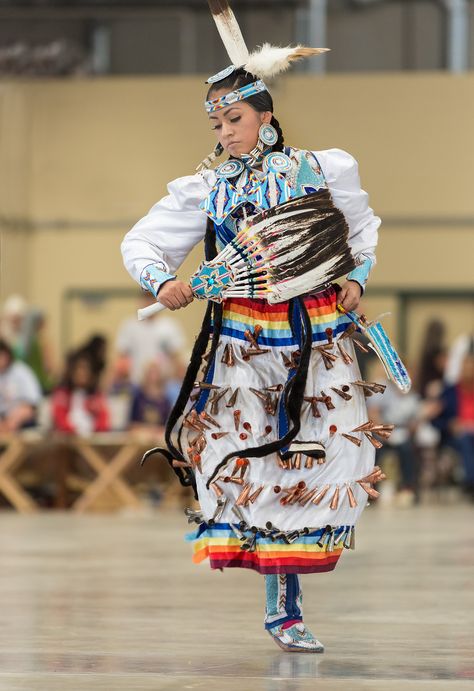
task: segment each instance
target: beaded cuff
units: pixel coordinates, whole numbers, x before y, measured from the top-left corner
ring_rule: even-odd
[[[162,284],[169,280],[173,280],[177,277],[168,273],[160,267],[164,268],[164,264],[151,264],[144,268],[140,279],[140,283],[143,288],[151,293],[156,297]]]
[[[359,266],[358,266],[348,274],[347,279],[348,280],[356,281],[361,287],[363,292],[366,286],[369,274],[373,264],[373,260],[367,259]]]

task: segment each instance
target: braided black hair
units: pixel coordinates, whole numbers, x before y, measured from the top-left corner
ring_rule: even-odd
[[[206,100],[211,100],[214,92],[226,89],[232,91],[253,83],[259,78],[247,72],[243,68],[239,68],[229,76],[211,85],[206,96]],[[269,91],[263,91],[244,99],[252,108],[258,112],[264,112],[269,111],[273,114],[274,108],[273,100]],[[278,134],[278,140],[272,148],[273,151],[283,151],[284,137],[281,127],[277,119],[272,115],[272,119],[270,123],[276,130]]]

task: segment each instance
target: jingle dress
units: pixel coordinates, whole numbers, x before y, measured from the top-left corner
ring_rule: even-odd
[[[287,449],[259,458],[246,458],[245,448],[264,445],[285,435],[289,422],[281,392],[296,369],[301,348],[301,303],[293,301],[274,304],[262,299],[233,298],[224,300],[218,347],[206,368],[204,380],[189,401],[180,435],[185,454],[194,467],[202,521],[193,536],[195,563],[209,557],[211,568],[238,567],[251,568],[263,574],[324,572],[334,569],[344,547],[354,547],[354,527],[366,504],[367,492],[360,483],[373,471],[375,448],[366,434],[354,430],[367,421],[367,412],[361,379],[352,338],[344,335],[351,321],[336,309],[336,286],[328,285],[302,299],[311,322],[312,348],[300,416],[301,428],[293,444],[301,443],[307,454]],[[283,152],[291,159],[291,170],[285,174],[271,169],[264,172],[246,168],[236,177],[218,178],[213,170],[177,179],[168,185],[169,194],[127,233],[122,245],[125,266],[135,280],[156,294],[160,284],[171,277],[195,245],[203,239],[209,218],[213,223],[218,252],[232,239],[245,216],[318,190],[328,189],[335,206],[343,213],[349,227],[349,244],[358,266],[348,277],[364,285],[373,262],[380,220],[368,205],[368,195],[361,189],[356,160],[341,149],[313,152],[286,147]],[[229,461],[207,485],[217,466],[228,453],[238,451],[237,457]]]

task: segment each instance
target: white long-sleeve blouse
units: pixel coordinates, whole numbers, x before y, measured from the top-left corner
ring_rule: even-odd
[[[199,207],[200,202],[208,195],[217,180],[214,171],[208,170],[203,173],[181,177],[168,184],[168,195],[159,200],[142,219],[138,221],[126,235],[121,246],[124,264],[131,276],[139,283],[146,268],[154,265],[166,274],[174,275],[191,251],[205,236],[207,216]],[[368,195],[361,187],[357,161],[348,153],[338,148],[314,152],[325,177],[335,206],[343,212],[349,227],[349,244],[359,267],[355,269],[353,278],[364,287],[370,267],[375,263],[375,252],[381,220],[370,207]]]

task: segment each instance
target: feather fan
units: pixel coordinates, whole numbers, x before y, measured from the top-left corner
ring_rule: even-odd
[[[251,217],[248,222],[214,259],[202,263],[190,280],[191,289],[197,298],[218,301],[231,297],[264,298],[272,303],[285,301],[295,296],[310,293],[352,270],[356,265],[348,243],[348,226],[342,212],[334,206],[329,191],[325,189],[302,197],[290,200]],[[158,302],[139,311],[139,318],[143,319],[163,309],[164,305]]]

